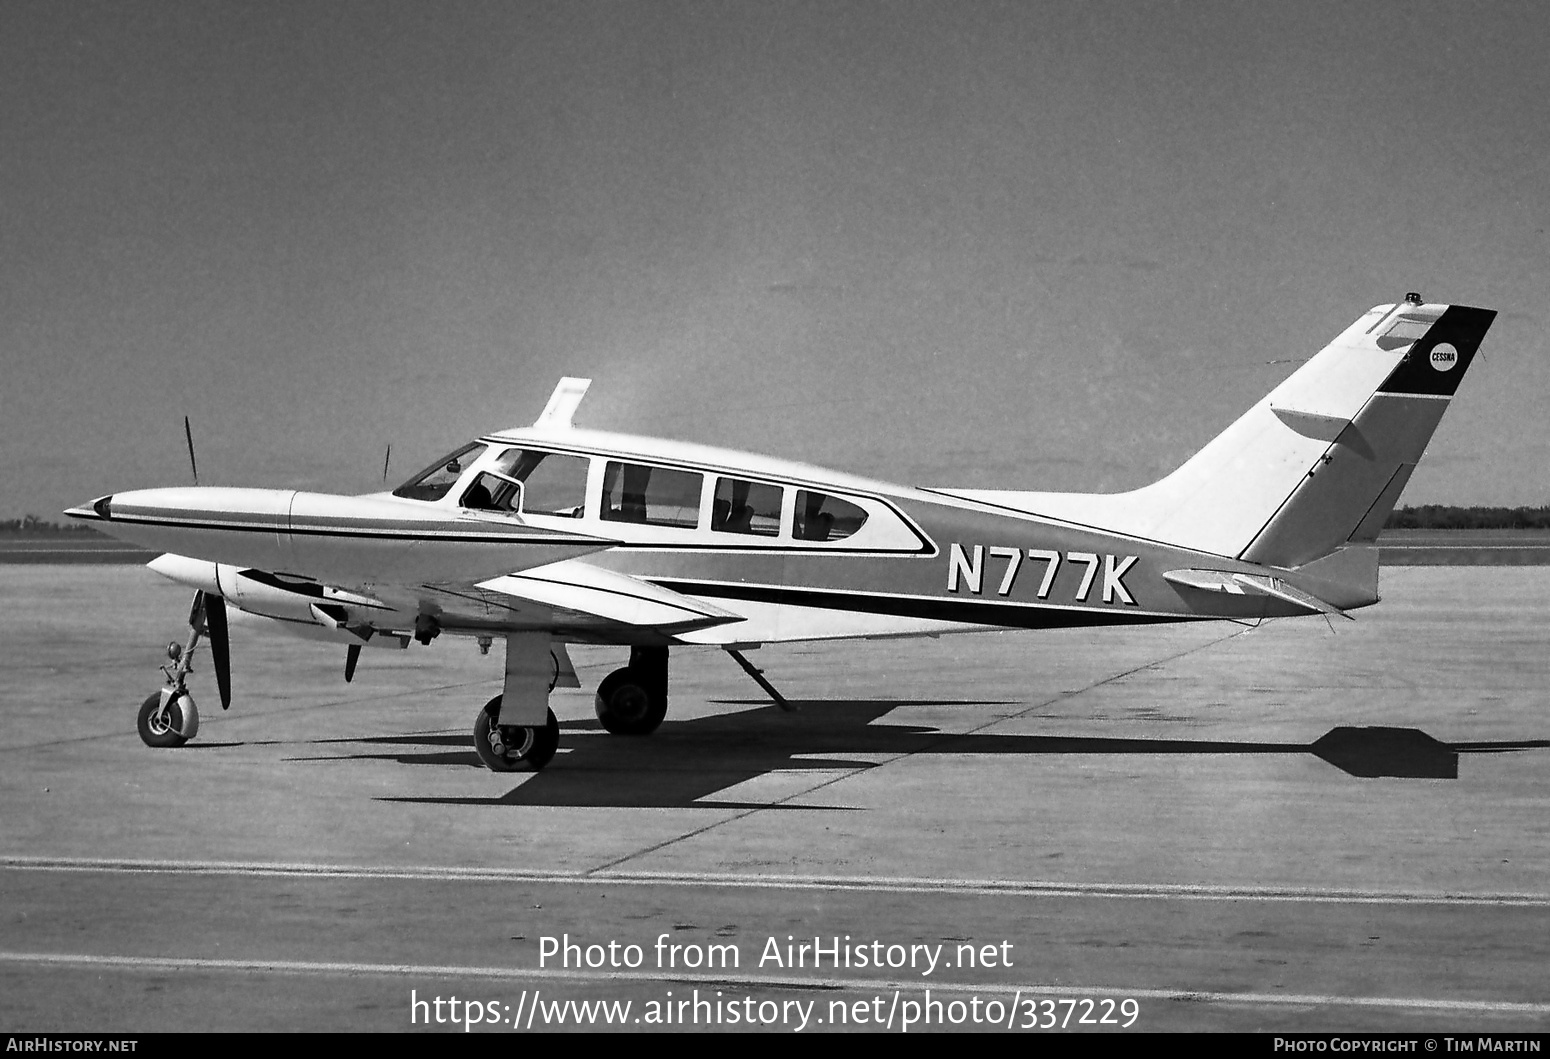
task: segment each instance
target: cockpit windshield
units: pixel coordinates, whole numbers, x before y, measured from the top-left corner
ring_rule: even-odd
[[[393,495],[404,498],[425,501],[439,501],[456,483],[462,475],[483,453],[487,447],[484,443],[473,442],[451,453],[425,469],[394,490]]]

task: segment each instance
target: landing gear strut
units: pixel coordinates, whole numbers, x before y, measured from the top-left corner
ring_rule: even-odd
[[[173,665],[161,667],[169,683],[143,702],[137,718],[137,729],[142,740],[148,747],[163,748],[182,746],[197,734],[199,718],[196,705],[186,686],[186,679],[191,670],[194,652],[206,630],[207,615],[205,593],[196,591],[188,617],[189,633],[186,643],[181,646],[174,642],[168,645],[167,654]]]
[[[664,719],[667,709],[668,677],[668,647],[632,647],[629,665],[613,672],[601,682],[596,693],[595,710],[600,722],[608,732],[618,735],[645,735],[655,731]]]

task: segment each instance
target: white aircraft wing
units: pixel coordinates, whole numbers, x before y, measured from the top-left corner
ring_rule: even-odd
[[[547,630],[601,642],[632,642],[644,631],[666,637],[745,620],[744,616],[655,584],[572,559],[479,581],[449,581],[371,585],[369,594],[313,581],[167,554],[150,563],[151,569],[167,577],[230,599],[236,615],[275,620],[284,630],[298,635],[383,646],[406,644],[419,615],[433,615],[441,627],[454,632],[498,635],[504,632]]]
[[[689,629],[700,628],[744,620],[743,616],[625,574],[610,571],[582,562],[568,560],[480,582],[476,587],[489,593],[633,627]]]
[[[694,630],[745,620],[744,616],[637,578],[573,560],[565,560],[477,582],[443,582],[377,587],[377,595],[401,614],[412,614],[429,604],[447,630],[492,632],[547,629],[602,641],[628,642],[645,630],[669,637]]]

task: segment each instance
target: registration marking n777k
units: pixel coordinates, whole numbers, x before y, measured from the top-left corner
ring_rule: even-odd
[[[997,590],[997,595],[1006,596],[1010,594],[1025,553],[1019,548],[974,546],[967,553],[961,544],[953,542],[949,548],[948,591],[957,593],[963,583],[972,594],[982,594],[987,554],[992,559],[1003,559],[1006,564]],[[1100,566],[1103,571],[1102,600],[1112,604],[1117,596],[1124,604],[1137,605],[1122,578],[1139,558],[1134,555],[1124,556],[1079,552],[1065,552],[1065,561],[1086,566],[1074,598],[1079,602],[1087,601]],[[1046,549],[1027,549],[1027,560],[1044,562],[1044,570],[1037,594],[1038,599],[1047,599],[1062,561],[1062,552]]]

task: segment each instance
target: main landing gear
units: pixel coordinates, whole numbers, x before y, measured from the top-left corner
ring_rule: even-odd
[[[666,716],[668,685],[668,647],[632,647],[629,665],[613,672],[600,683],[595,698],[595,711],[600,722],[608,732],[618,735],[646,735],[656,730]]]
[[[552,642],[548,632],[515,632],[507,634],[503,693],[494,697],[478,712],[473,728],[473,745],[480,760],[485,766],[497,772],[538,771],[550,762],[558,749],[559,724],[547,701],[555,686],[580,687],[563,643]],[[481,639],[481,649],[486,649],[490,638]]]
[[[515,633],[508,635],[504,692],[490,700],[480,711],[473,727],[473,741],[478,758],[489,768],[497,772],[537,771],[549,763],[558,750],[559,725],[547,703],[554,686],[580,687],[562,645],[551,644],[547,634]],[[667,711],[668,647],[632,647],[629,665],[610,674],[599,686],[595,701],[596,713],[607,732],[623,735],[647,735],[660,725]]]
[[[559,726],[553,711],[546,709],[547,718],[542,726],[502,725],[499,718],[504,695],[497,695],[486,704],[476,718],[473,731],[474,746],[481,761],[490,769],[499,772],[536,771],[548,764],[558,750]]]

